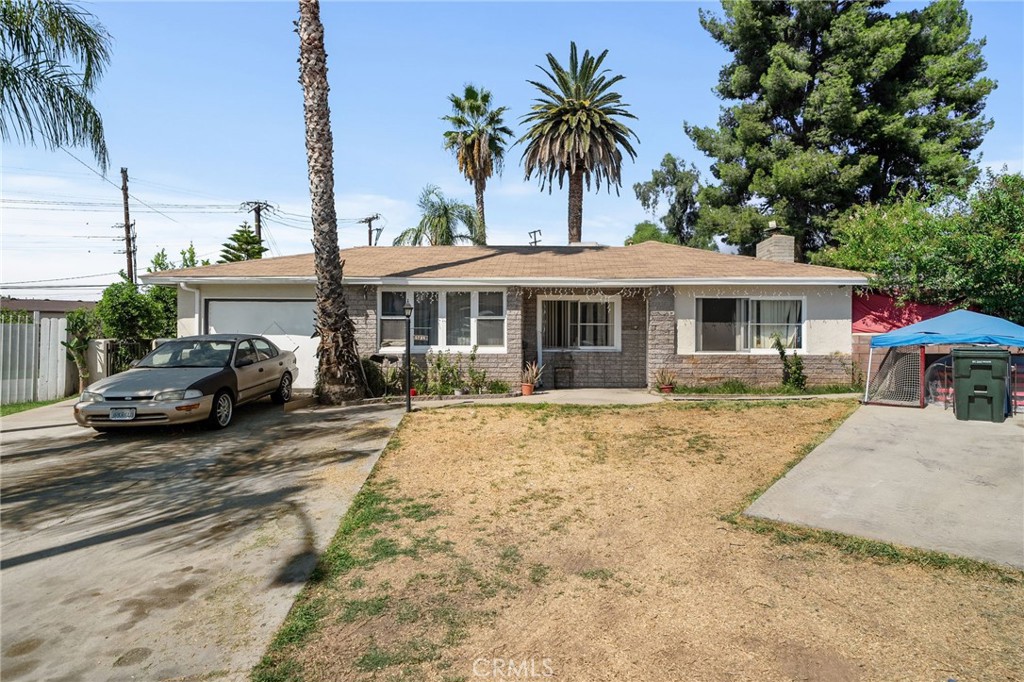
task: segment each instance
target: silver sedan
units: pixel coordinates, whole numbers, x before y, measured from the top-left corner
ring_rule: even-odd
[[[136,426],[178,424],[205,421],[214,428],[224,428],[230,424],[235,406],[269,395],[274,403],[282,404],[291,399],[293,383],[298,373],[295,354],[280,349],[262,336],[218,334],[181,338],[163,343],[127,371],[108,377],[89,386],[74,407],[74,416],[80,426],[93,428],[99,431]]]

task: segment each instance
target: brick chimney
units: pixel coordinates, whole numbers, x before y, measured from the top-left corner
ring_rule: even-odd
[[[796,261],[795,241],[794,237],[778,233],[775,221],[770,221],[769,226],[770,237],[756,244],[756,258],[767,260],[792,263]]]

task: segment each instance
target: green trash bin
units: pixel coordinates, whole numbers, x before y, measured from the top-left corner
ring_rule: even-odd
[[[1008,392],[1010,359],[1009,351],[983,348],[957,348],[952,351],[954,382],[954,401],[955,413],[958,420],[986,421],[1000,423],[1005,421]]]

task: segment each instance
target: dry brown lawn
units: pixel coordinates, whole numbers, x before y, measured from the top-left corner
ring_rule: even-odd
[[[320,576],[307,589],[255,679],[308,681],[534,679],[589,680],[1021,680],[1024,669],[1024,589],[1020,574],[981,570],[969,573],[851,555],[820,541],[789,544],[723,520],[856,409],[848,402],[816,401],[765,405],[662,405],[633,408],[528,407],[465,407],[421,411],[407,418],[322,564]]]

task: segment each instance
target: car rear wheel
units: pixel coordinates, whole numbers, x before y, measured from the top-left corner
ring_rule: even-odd
[[[279,387],[271,396],[272,402],[279,405],[286,403],[291,399],[293,387],[291,374],[286,372],[282,377]]]
[[[228,391],[222,390],[215,395],[208,421],[211,427],[217,429],[222,429],[228,426],[231,422],[233,415],[234,401],[231,395]]]

